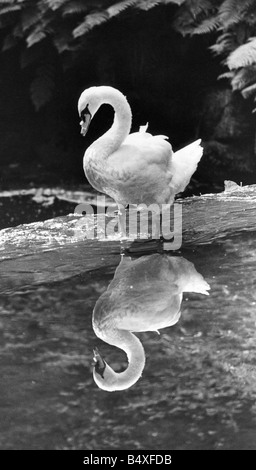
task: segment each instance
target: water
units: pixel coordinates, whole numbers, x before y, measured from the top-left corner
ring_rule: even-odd
[[[211,286],[210,297],[194,293],[184,294],[181,317],[176,325],[161,330],[161,336],[154,332],[137,333],[146,351],[146,365],[142,378],[128,390],[110,393],[98,389],[92,378],[92,350],[96,345],[110,365],[118,371],[126,367],[126,357],[122,351],[106,344],[96,338],[91,325],[92,311],[97,300],[110,284],[120,260],[119,250],[105,242],[87,245],[79,243],[66,259],[61,249],[36,255],[30,254],[17,275],[17,259],[6,260],[1,264],[0,331],[0,356],[1,372],[0,395],[1,419],[0,449],[151,449],[256,449],[256,373],[255,364],[256,354],[255,337],[256,315],[256,242],[255,233],[250,232],[209,245],[182,250],[179,254],[194,264],[196,269]],[[94,265],[82,254],[90,249]]]

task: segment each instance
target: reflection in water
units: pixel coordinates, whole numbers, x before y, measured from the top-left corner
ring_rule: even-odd
[[[195,292],[208,295],[209,285],[197,271],[192,263],[181,257],[172,257],[167,255],[154,254],[134,260],[124,257],[117,268],[113,279],[106,290],[97,301],[93,313],[93,327],[96,334],[100,339],[125,351],[128,359],[128,366],[124,372],[117,373],[104,361],[97,350],[94,351],[94,359],[95,365],[93,373],[94,380],[101,389],[111,391],[127,389],[139,380],[145,365],[145,355],[143,347],[140,341],[132,332],[158,331],[159,329],[171,326],[179,321],[183,292]]]
[[[182,255],[194,263],[196,268],[211,285],[210,295],[183,293],[182,313],[177,325],[160,331],[161,335],[150,333],[135,333],[140,339],[148,355],[142,378],[132,387],[120,393],[105,393],[94,384],[91,373],[91,352],[96,340],[102,355],[116,371],[125,370],[127,362],[125,352],[97,339],[91,327],[92,311],[98,298],[107,288],[120,261],[119,252],[109,243],[79,244],[68,250],[68,259],[61,248],[55,252],[42,252],[40,261],[38,256],[22,256],[26,269],[18,275],[14,268],[14,260],[18,263],[21,257],[1,263],[2,273],[0,299],[0,402],[1,416],[0,449],[35,449],[102,450],[133,449],[184,450],[255,449],[256,395],[256,240],[255,233],[242,233],[212,244],[183,250]],[[30,272],[42,273],[42,283],[27,277]]]

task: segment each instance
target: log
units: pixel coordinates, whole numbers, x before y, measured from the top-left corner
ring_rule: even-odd
[[[87,220],[86,230],[82,230],[77,230],[78,222],[83,221],[83,217],[76,214],[69,215],[34,223],[23,225],[13,228],[7,228],[0,231],[0,273],[1,285],[0,292],[12,291],[14,285],[22,289],[45,282],[57,281],[103,267],[116,266],[120,259],[120,248],[131,253],[148,251],[162,250],[164,245],[161,240],[146,242],[127,240],[121,240],[117,234],[110,239],[103,239],[95,240],[86,238],[86,231],[91,229],[95,222],[95,216],[91,215]],[[231,238],[245,231],[254,231],[256,227],[256,185],[241,187],[227,181],[224,192],[216,194],[209,194],[182,199],[178,199],[176,203],[182,206],[182,248],[200,245],[210,244],[217,241],[220,243],[227,238]],[[105,214],[100,214],[101,220],[105,219]]]

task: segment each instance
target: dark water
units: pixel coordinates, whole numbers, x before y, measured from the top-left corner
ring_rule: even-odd
[[[184,294],[180,321],[174,326],[161,330],[161,335],[151,332],[137,334],[146,350],[146,365],[142,378],[129,390],[110,393],[99,390],[92,378],[92,349],[97,345],[106,359],[116,371],[126,367],[126,358],[123,352],[102,342],[96,338],[91,325],[92,311],[96,301],[108,286],[120,261],[119,252],[111,252],[104,241],[95,247],[95,259],[102,259],[108,253],[106,265],[94,268],[84,265],[78,249],[69,262],[70,276],[61,263],[58,268],[54,257],[54,268],[48,283],[44,281],[22,286],[12,265],[2,264],[2,272],[4,289],[0,290],[0,357],[1,371],[0,394],[1,422],[0,449],[171,449],[256,449],[256,347],[255,338],[256,316],[256,238],[253,232],[220,243],[184,250],[180,254],[195,265],[196,269],[211,286],[210,297],[194,293]],[[38,258],[29,258],[29,269],[39,273]],[[66,272],[64,280],[60,281],[60,272],[64,268]],[[47,256],[47,270],[51,261],[48,252],[41,256]],[[27,266],[19,273],[20,277],[26,276]],[[5,284],[8,277],[8,290]]]

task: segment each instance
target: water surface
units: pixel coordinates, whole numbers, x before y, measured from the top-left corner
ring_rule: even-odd
[[[96,339],[91,324],[92,311],[96,301],[108,286],[120,261],[120,253],[116,250],[112,251],[104,241],[90,248],[96,264],[84,265],[81,242],[75,254],[66,259],[59,253],[59,260],[48,251],[41,254],[41,264],[37,257],[30,256],[27,264],[17,273],[14,260],[6,260],[1,264],[0,331],[0,355],[1,373],[0,396],[1,418],[0,448],[5,449],[168,449],[256,449],[256,368],[255,332],[256,320],[256,233],[250,232],[214,244],[183,250],[177,253],[193,263],[211,287],[210,297],[199,294],[185,294],[181,309],[181,320],[174,326],[161,330],[161,336],[153,332],[138,333],[146,352],[146,366],[142,377],[131,389],[110,393],[99,390],[92,378],[92,350],[96,345],[113,368],[120,370],[126,367],[126,358],[123,352]],[[31,272],[37,275],[31,278]]]

